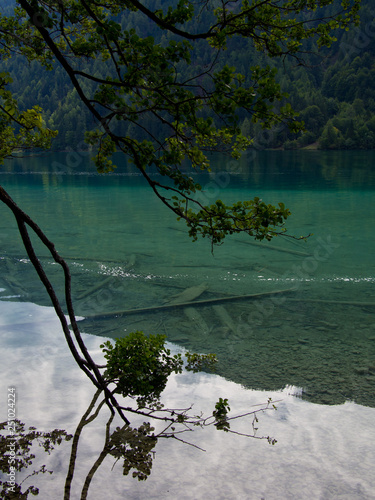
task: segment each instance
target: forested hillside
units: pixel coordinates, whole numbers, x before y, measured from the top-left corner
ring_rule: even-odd
[[[284,142],[284,147],[289,148],[306,146],[317,141],[320,149],[373,149],[375,145],[375,29],[374,13],[375,4],[374,0],[364,0],[361,14],[361,26],[351,31],[338,34],[338,41],[329,51],[325,51],[323,62],[313,57],[308,58],[309,68],[294,67],[290,61],[284,72],[280,72],[282,86],[290,95],[290,101],[296,110],[300,111],[300,117],[305,123],[307,131],[296,140]]]
[[[361,26],[348,32],[337,33],[338,40],[334,46],[317,54],[318,50],[311,43],[305,47],[306,53],[302,61],[291,58],[282,61],[266,58],[254,49],[249,40],[235,38],[231,39],[222,59],[249,80],[251,67],[258,64],[262,66],[268,65],[277,68],[279,81],[283,90],[289,94],[289,101],[305,123],[306,132],[292,136],[287,127],[281,125],[275,130],[265,133],[259,124],[254,124],[245,115],[240,117],[241,129],[244,134],[254,138],[254,148],[286,148],[317,147],[323,149],[375,149],[375,23],[374,18],[375,0],[364,0],[361,15]],[[36,63],[28,64],[21,56],[14,55],[9,61],[0,61],[0,71],[9,71],[14,79],[13,90],[21,106],[27,108],[37,104],[43,108],[45,120],[50,128],[60,130],[54,142],[54,149],[63,149],[68,146],[77,147],[83,141],[84,131],[90,129],[94,124],[88,112],[80,101],[64,72],[58,66],[47,72]],[[163,45],[168,41],[165,34],[144,20],[142,14],[135,12],[120,16],[119,20],[124,29],[131,30],[136,26],[140,35],[153,37]],[[197,50],[191,67],[209,64],[212,56],[208,47],[202,44],[202,50]],[[98,75],[107,75],[105,63],[97,61],[87,61]],[[2,0],[0,10],[3,15],[11,14],[13,0]],[[208,13],[204,13],[197,22],[197,28],[208,23]],[[153,0],[148,2],[152,8],[161,8],[162,0]],[[124,132],[132,132],[131,124],[123,123]],[[155,135],[159,131],[155,125]]]

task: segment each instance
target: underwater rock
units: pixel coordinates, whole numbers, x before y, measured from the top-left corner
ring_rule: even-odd
[[[359,375],[363,375],[368,374],[368,368],[366,367],[356,367],[358,368],[354,368],[354,372],[358,374]]]
[[[299,343],[304,345],[309,343],[309,340],[305,339],[301,339],[303,338],[299,339],[298,340]]]

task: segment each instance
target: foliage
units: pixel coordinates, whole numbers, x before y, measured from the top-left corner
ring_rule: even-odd
[[[58,133],[51,130],[46,127],[43,121],[40,106],[34,106],[30,109],[24,111],[20,111],[17,103],[8,87],[12,80],[8,73],[2,72],[0,75],[0,165],[5,159],[10,157],[15,153],[22,151],[39,148],[49,148],[52,140]]]
[[[256,196],[253,200],[235,203],[231,206],[224,204],[221,200],[217,200],[216,203],[208,207],[203,208],[197,213],[190,209],[185,212],[189,229],[189,234],[195,242],[199,233],[204,237],[209,233],[213,245],[221,242],[227,234],[232,234],[241,230],[245,232],[250,236],[254,236],[256,240],[261,240],[265,239],[269,240],[278,233],[272,228],[277,227],[282,227],[290,212],[283,203],[279,203],[277,209],[274,205],[267,204]],[[287,231],[283,227],[281,231]]]
[[[218,430],[222,430],[228,432],[230,425],[227,419],[227,415],[230,410],[229,404],[227,399],[219,398],[218,402],[215,405],[215,410],[213,411],[213,415],[215,418],[215,426]]]
[[[298,135],[287,134],[285,130],[277,133],[267,146],[272,147],[284,146],[298,148],[313,144],[321,149],[373,149],[375,145],[372,124],[375,113],[375,90],[372,83],[375,71],[375,40],[373,34],[374,12],[371,0],[364,0],[361,6],[359,27],[348,31],[336,32],[337,42],[328,50],[320,50],[320,59],[313,55],[306,55],[306,67],[296,66],[290,61],[285,61],[284,68],[279,70],[281,89],[290,93],[290,101],[294,109],[300,112],[299,118],[305,123],[306,132]]]
[[[49,454],[53,451],[55,446],[60,444],[64,441],[68,441],[73,437],[64,430],[55,429],[50,432],[45,432],[37,431],[34,427],[30,427],[25,433],[25,425],[17,419],[12,422],[12,432],[6,435],[0,433],[0,471],[5,474],[11,477],[32,465],[35,456],[31,451],[32,443],[36,442]],[[18,499],[22,499],[27,498],[28,494],[38,495],[39,491],[35,486],[30,486],[22,492],[22,484],[26,478],[20,483],[12,482],[11,487],[9,482],[5,481],[0,481],[0,497],[5,500]],[[52,473],[43,465],[27,477],[33,476],[42,473]],[[0,431],[6,430],[10,422],[4,422],[0,424]]]
[[[133,468],[132,477],[138,479],[139,481],[146,480],[151,473],[152,465],[152,451],[157,443],[157,439],[153,434],[154,429],[147,421],[137,429],[129,426],[117,427],[111,436],[108,447],[110,449],[109,454],[118,460],[123,457],[123,474],[127,476]]]
[[[116,387],[115,392],[120,394],[124,397],[135,397],[139,406],[154,405],[158,403],[162,392],[165,388],[168,378],[173,373],[182,373],[183,361],[180,353],[171,356],[170,350],[165,347],[165,335],[146,335],[141,331],[132,332],[127,336],[116,340],[114,346],[109,340],[101,345],[107,362],[105,376],[109,383],[114,383]],[[187,362],[186,369],[193,372],[212,369],[217,360],[214,354],[203,355],[186,352]]]
[[[165,335],[154,335],[146,336],[142,331],[136,331],[121,339],[117,339],[115,345],[108,341],[101,345],[107,361],[105,377],[116,384],[116,391],[124,397],[136,395],[139,406],[143,406],[147,403],[149,404],[160,398],[160,394],[165,388],[169,375],[174,372],[181,373],[183,362],[180,354],[170,356],[170,350],[165,348]]]

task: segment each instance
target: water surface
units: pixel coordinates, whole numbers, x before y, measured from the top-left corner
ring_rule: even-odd
[[[191,243],[185,228],[152,194],[144,182],[120,158],[118,171],[108,176],[97,176],[86,154],[70,152],[8,162],[0,174],[0,182],[20,206],[39,224],[71,267],[76,311],[88,346],[97,357],[102,339],[121,336],[134,329],[166,334],[172,348],[217,353],[219,360],[218,375],[199,374],[172,378],[164,396],[170,406],[193,403],[209,413],[218,397],[228,397],[234,411],[239,412],[270,397],[281,400],[278,411],[261,417],[261,431],[278,439],[276,446],[208,430],[192,438],[207,454],[171,441],[158,445],[154,472],[146,483],[139,484],[107,463],[93,485],[89,499],[103,498],[103,494],[116,498],[228,498],[330,498],[373,499],[375,375],[375,307],[374,232],[375,154],[364,152],[251,152],[238,163],[217,156],[212,159],[213,172],[200,177],[203,201],[248,199],[259,195],[266,203],[284,202],[293,213],[287,224],[289,235],[314,235],[303,241],[279,237],[269,243],[257,243],[244,236],[234,236],[212,252],[208,240]],[[10,384],[16,385],[19,399],[18,416],[27,423],[47,430],[57,427],[73,432],[92,395],[93,388],[76,367],[65,344],[48,299],[24,251],[12,216],[5,206],[0,207],[0,325],[2,356],[2,394]],[[39,477],[42,498],[60,498],[70,452],[65,447],[49,461],[55,475]],[[102,431],[89,433],[83,447],[76,489],[102,447]],[[60,295],[63,291],[61,271],[41,245],[34,241],[42,262]],[[201,294],[194,300],[204,302],[168,309],[161,307],[188,288],[201,286]],[[239,422],[238,431],[246,432],[250,422]],[[133,310],[151,308],[141,314]]]
[[[287,225],[289,234],[298,236],[312,234],[306,242],[280,237],[269,243],[256,242],[243,235],[233,237],[212,252],[208,240],[191,243],[184,225],[153,196],[145,182],[119,159],[120,166],[113,175],[97,176],[86,154],[68,153],[9,162],[0,177],[4,186],[25,211],[36,220],[71,266],[77,313],[88,318],[80,324],[85,332],[116,338],[135,328],[167,334],[167,339],[186,348],[204,352],[216,352],[220,360],[219,374],[252,389],[275,390],[291,385],[303,388],[303,398],[319,403],[332,404],[349,400],[374,407],[375,359],[374,285],[375,277],[373,252],[375,241],[373,201],[375,185],[374,154],[365,152],[251,152],[238,163],[221,157],[212,157],[212,174],[199,177],[203,186],[202,201],[212,202],[219,198],[230,201],[258,196],[268,203],[284,202],[292,213]],[[38,282],[22,248],[11,213],[3,206],[1,222],[2,245],[1,278],[2,296],[49,305],[48,298]],[[227,299],[233,296],[267,294],[256,300],[252,298],[135,314],[125,314],[128,310],[161,306],[186,289],[207,283],[207,289],[195,300]],[[58,289],[63,290],[58,270],[42,247],[36,246]],[[111,312],[124,314],[100,317]]]

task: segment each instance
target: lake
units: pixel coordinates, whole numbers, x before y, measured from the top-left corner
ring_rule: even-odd
[[[164,395],[170,406],[192,403],[210,413],[218,397],[228,397],[233,414],[273,397],[279,410],[260,415],[260,432],[276,437],[278,444],[217,432],[211,429],[195,430],[193,440],[207,452],[168,440],[157,445],[152,476],[144,483],[122,476],[120,465],[111,472],[111,464],[98,473],[88,498],[102,498],[104,480],[106,494],[114,498],[173,498],[191,499],[204,498],[274,499],[285,498],[374,498],[375,430],[375,302],[374,231],[375,157],[374,152],[280,152],[249,152],[238,162],[220,157],[212,157],[212,173],[198,176],[203,188],[200,198],[204,203],[250,199],[257,195],[267,203],[283,202],[293,212],[287,223],[288,235],[311,236],[305,241],[280,236],[269,242],[256,242],[243,235],[230,237],[212,253],[209,240],[190,242],[185,226],[159,202],[139,176],[119,156],[115,173],[97,176],[87,154],[70,152],[10,161],[1,169],[0,182],[21,208],[35,219],[71,267],[76,312],[89,347],[99,357],[102,338],[115,338],[135,330],[165,334],[173,351],[215,352],[219,360],[217,374],[186,374],[172,378]],[[93,388],[74,364],[46,295],[23,249],[12,215],[3,205],[0,222],[1,232],[0,278],[2,394],[13,384],[18,390],[18,418],[45,431],[57,427],[73,431],[93,395]],[[51,454],[52,477],[38,475],[34,482],[41,485],[40,498],[60,498],[70,449],[67,444]],[[77,479],[85,476],[85,468],[102,443],[99,424],[83,450]],[[59,293],[63,290],[62,274],[42,246],[36,244],[41,260]],[[172,298],[190,288],[200,287],[195,305],[165,309]],[[251,423],[240,419],[237,430],[244,433]]]

